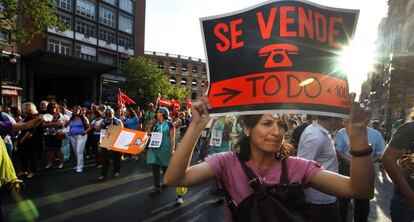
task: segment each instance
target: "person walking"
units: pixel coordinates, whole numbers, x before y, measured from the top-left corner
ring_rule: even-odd
[[[297,152],[297,156],[306,159],[315,161],[321,164],[323,168],[334,173],[338,173],[338,160],[333,141],[331,137],[331,133],[337,130],[338,127],[343,123],[341,118],[325,116],[317,116],[315,121],[305,129],[301,136]],[[305,191],[306,198],[308,202],[312,203],[313,221],[331,221],[329,222],[339,221],[339,211],[336,197],[317,190],[313,188],[310,188]]]
[[[36,158],[35,153],[42,145],[42,137],[41,133],[43,132],[41,124],[36,127],[28,130],[22,130],[17,139],[17,143],[18,151],[22,168],[22,171],[27,179],[31,179],[35,176],[36,168]],[[27,102],[22,104],[22,109],[24,117],[25,116],[22,122],[27,122],[38,117],[38,112],[35,105],[31,102]]]
[[[98,181],[102,181],[106,179],[107,179],[107,174],[108,174],[110,159],[111,161],[112,158],[114,167],[113,168],[113,177],[118,177],[120,174],[121,157],[122,153],[104,148],[101,148],[102,153],[103,157],[103,165],[101,173],[101,176],[98,177]],[[102,120],[102,124],[98,129],[98,130],[107,129],[111,125],[115,125],[123,127],[123,124],[121,120],[117,119],[114,115],[115,114],[113,109],[109,107],[105,110],[105,117],[103,121]]]
[[[96,166],[97,168],[101,168],[103,163],[103,159],[102,152],[101,148],[99,148],[100,134],[100,126],[103,125],[103,121],[104,119],[102,117],[103,115],[101,111],[97,109],[96,108],[93,112],[92,117],[92,121],[89,127],[90,127],[89,132],[88,139],[90,139],[91,152],[95,157]]]
[[[43,127],[45,128],[44,135],[44,139],[47,155],[47,162],[46,169],[51,168],[53,163],[52,160],[53,155],[57,155],[59,159],[60,163],[58,167],[59,169],[63,168],[64,164],[64,159],[63,154],[61,149],[62,145],[62,140],[65,135],[63,131],[64,122],[62,114],[59,111],[59,106],[54,102],[50,102],[47,106],[47,113],[53,117],[51,122],[43,122]]]
[[[151,133],[151,138],[149,142],[147,154],[147,164],[152,165],[154,188],[150,191],[149,196],[153,196],[161,193],[162,189],[160,183],[160,170],[162,169],[165,175],[170,158],[174,154],[175,146],[175,128],[173,124],[169,119],[169,110],[164,107],[159,107],[156,112],[156,122]],[[183,203],[182,197],[178,197],[177,202]]]
[[[83,171],[84,163],[84,151],[87,138],[87,136],[89,129],[89,122],[87,118],[83,115],[81,113],[81,107],[77,105],[75,105],[72,109],[72,116],[70,120],[67,124],[70,128],[69,133],[69,139],[71,143],[73,149],[76,156],[77,162],[77,166],[76,164],[75,170],[79,173]]]

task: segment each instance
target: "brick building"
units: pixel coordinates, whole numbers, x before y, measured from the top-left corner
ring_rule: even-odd
[[[189,89],[189,93],[188,97],[195,101],[201,94],[204,85],[203,81],[207,80],[206,64],[204,60],[187,56],[177,55],[165,53],[146,51],[144,56],[157,64],[158,68],[162,70],[168,77],[170,83],[174,85],[178,84],[186,87]]]

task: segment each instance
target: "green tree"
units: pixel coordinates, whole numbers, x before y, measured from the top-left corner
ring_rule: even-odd
[[[145,107],[148,103],[156,101],[159,93],[166,99],[172,99],[184,101],[188,94],[187,88],[180,86],[175,86],[170,84],[166,75],[162,71],[158,69],[156,65],[149,60],[143,57],[139,57],[135,58],[129,58],[122,68],[122,72],[126,75],[127,79],[125,90],[128,96],[132,97],[140,106]]]
[[[6,28],[10,30],[13,41],[17,43],[29,43],[32,38],[36,35],[42,35],[48,27],[53,27],[60,31],[65,31],[67,28],[65,24],[56,16],[56,6],[54,0],[0,0],[1,13],[0,16],[1,28]]]

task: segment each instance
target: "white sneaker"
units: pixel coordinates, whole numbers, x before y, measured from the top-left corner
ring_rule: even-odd
[[[183,198],[179,197],[177,199],[177,204],[183,204]]]
[[[81,168],[77,169],[76,168],[76,172],[80,173],[84,170]]]

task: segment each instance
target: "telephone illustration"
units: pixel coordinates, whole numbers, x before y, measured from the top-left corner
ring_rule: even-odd
[[[298,49],[295,45],[289,44],[272,44],[264,47],[259,50],[259,56],[262,57],[266,57],[267,55],[267,59],[265,63],[265,68],[289,67],[293,65],[291,60],[288,55],[291,54],[298,54]]]

